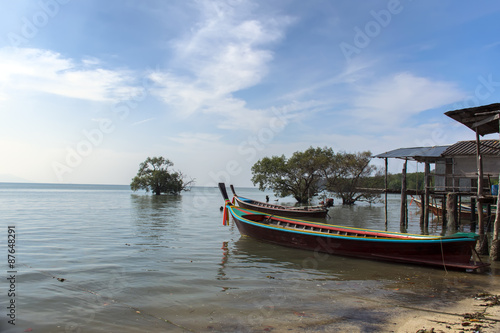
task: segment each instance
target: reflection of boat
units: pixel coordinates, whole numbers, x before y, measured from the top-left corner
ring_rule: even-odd
[[[438,266],[449,268],[476,269],[489,265],[481,262],[472,262],[471,257],[476,243],[477,235],[473,233],[459,233],[448,236],[415,235],[330,225],[271,215],[240,207],[234,206],[229,200],[224,183],[220,183],[219,188],[225,200],[224,220],[231,216],[238,228],[240,233],[260,240],[280,245],[321,252],[337,255],[342,255],[370,259]]]
[[[472,216],[472,209],[470,205],[462,204],[457,208],[458,210],[461,218],[466,220],[470,220]],[[437,216],[442,216],[443,213],[442,204],[430,203],[429,208],[432,213]],[[412,197],[412,201],[414,201],[419,208],[422,208],[422,203],[419,199]],[[491,213],[495,214],[496,210],[494,208]],[[484,210],[483,209],[484,215],[488,213]],[[476,209],[476,215],[477,213],[477,207]]]
[[[293,217],[301,217],[305,218],[309,217],[318,218],[325,218],[329,210],[324,206],[315,206],[295,207],[291,207],[285,206],[266,203],[238,196],[235,192],[233,185],[229,185],[233,193],[235,201],[238,203],[238,206],[270,214],[282,216]]]
[[[377,279],[382,276],[392,279],[399,276],[401,272],[400,266],[394,264],[390,262],[324,254],[317,254],[312,256],[310,251],[292,248],[264,242],[258,240],[250,237],[242,237],[232,243],[231,253],[237,256],[240,267],[250,268],[259,267],[264,263],[269,268],[268,272],[284,271],[289,273],[291,269],[296,274],[303,274],[305,279],[309,278],[311,274],[315,276],[322,275],[330,278],[335,277],[336,281],[354,280],[357,281],[372,280],[377,275]],[[362,268],[358,267],[362,264]]]

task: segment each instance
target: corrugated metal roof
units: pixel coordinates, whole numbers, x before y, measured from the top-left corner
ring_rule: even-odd
[[[500,118],[500,103],[496,103],[487,105],[445,112],[445,115],[463,124],[473,130],[478,132],[480,135],[484,135],[494,133],[499,133],[499,125],[498,121]]]
[[[405,148],[401,148],[376,155],[375,157],[380,158],[400,158],[405,159],[405,158],[417,160],[430,160],[441,157],[441,154],[450,146],[434,146],[432,147],[421,147]]]
[[[444,156],[461,156],[476,155],[476,141],[460,141],[448,147],[442,154]],[[484,155],[493,155],[500,156],[500,145],[498,140],[480,140],[481,154]]]

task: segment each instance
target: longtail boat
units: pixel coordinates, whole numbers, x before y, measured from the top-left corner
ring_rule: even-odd
[[[471,220],[472,216],[472,209],[470,205],[465,204],[461,204],[458,206],[458,210],[460,217],[461,218],[467,220]],[[443,213],[442,204],[430,203],[429,206],[430,211],[436,216],[442,216]],[[419,199],[412,197],[412,199],[421,210],[422,207],[422,203]],[[491,211],[491,215],[496,213],[496,209],[494,207]],[[483,214],[487,215],[487,211],[483,208]],[[478,211],[476,207],[475,212],[477,216]]]
[[[239,196],[236,193],[233,185],[230,185],[231,190],[233,193],[233,197],[238,206],[270,214],[289,217],[299,217],[306,218],[310,217],[315,218],[325,218],[328,213],[328,209],[324,206],[315,206],[293,207],[272,204],[266,203],[251,199]]]
[[[225,201],[223,216],[225,224],[231,216],[241,234],[263,241],[284,246],[339,255],[361,258],[423,265],[438,266],[445,268],[476,270],[490,265],[482,262],[477,254],[475,259],[471,261],[478,236],[474,233],[458,233],[447,236],[420,235],[381,231],[319,223],[277,216],[233,205],[229,199],[224,183],[219,183],[219,188]]]

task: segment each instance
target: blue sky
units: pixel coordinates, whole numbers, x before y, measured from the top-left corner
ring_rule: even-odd
[[[475,137],[472,131],[444,116],[445,111],[499,102],[500,93],[500,22],[500,1],[368,1],[286,0],[264,1],[236,0],[215,1],[63,0],[15,1],[0,0],[0,177],[0,181],[15,181],[114,184],[129,184],[140,163],[150,156],[164,156],[200,186],[210,186],[221,180],[240,186],[251,186],[251,166],[262,157],[283,154],[287,156],[310,147],[331,147],[336,151],[356,152],[368,150],[375,154],[398,148],[450,144]],[[398,162],[390,161],[392,173],[401,171]]]

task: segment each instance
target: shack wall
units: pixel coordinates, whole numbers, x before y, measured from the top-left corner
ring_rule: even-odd
[[[464,175],[469,177],[474,174],[477,175],[477,165],[476,158],[458,156],[453,158],[454,160],[454,169],[453,174],[459,176]],[[498,177],[500,166],[500,158],[496,157],[488,156],[483,156],[483,171],[486,176],[494,177]]]
[[[447,158],[436,162],[434,175],[435,187],[435,191],[460,192],[473,192],[477,191],[477,162],[475,156],[455,156],[452,158]],[[498,179],[500,167],[500,157],[494,156],[483,156],[483,167],[485,191],[488,192],[488,179]]]

